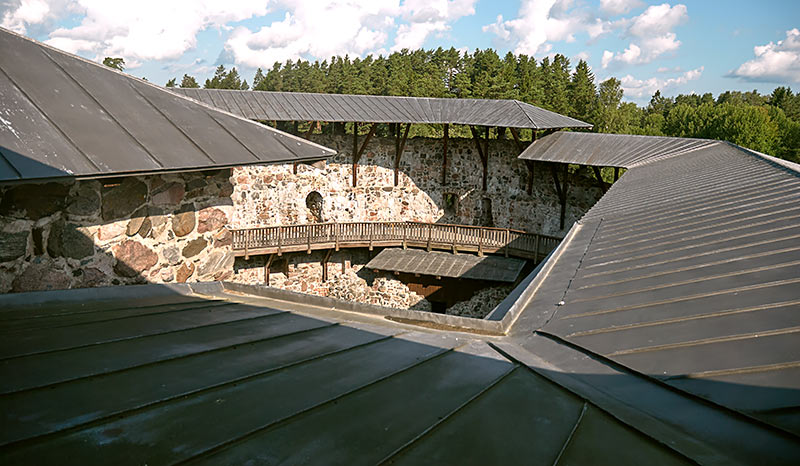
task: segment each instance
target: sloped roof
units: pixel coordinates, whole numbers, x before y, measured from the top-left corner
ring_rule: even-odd
[[[566,163],[595,166],[608,166],[630,168],[637,165],[675,156],[693,150],[719,143],[713,140],[672,137],[572,132],[557,132],[539,139],[527,147],[519,157],[526,160]]]
[[[752,417],[794,435],[800,435],[800,295],[800,173],[791,166],[723,141],[691,152],[631,168],[575,226],[527,309],[550,316],[546,322],[530,323],[541,333],[558,338],[675,388]]]
[[[231,294],[193,295],[189,286],[144,286],[1,296],[0,401],[4,429],[0,430],[0,456],[5,464],[46,464],[68,461],[83,464],[173,464],[189,460],[212,464],[276,463],[377,464],[386,461],[403,464],[640,464],[642,457],[659,464],[693,464],[690,459],[619,420],[594,403],[508,357],[484,340],[464,334],[427,331],[385,320],[379,321],[305,305],[300,313],[296,303]]]
[[[382,96],[258,91],[171,88],[172,91],[238,115],[255,120],[392,123],[415,123],[454,124],[541,129],[564,128],[592,128],[590,124],[515,100],[463,99]]]
[[[316,160],[330,156],[334,151],[242,118],[178,96],[152,84],[26,38],[4,29],[0,31],[0,182],[60,177],[90,178],[103,176],[214,168],[249,164]]]
[[[371,259],[365,267],[369,269],[373,269],[433,276],[514,283],[525,265],[526,260],[496,256],[479,256],[471,254],[455,254],[437,251],[427,251],[416,249],[387,248]]]

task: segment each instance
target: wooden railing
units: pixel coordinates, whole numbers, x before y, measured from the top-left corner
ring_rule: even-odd
[[[280,254],[285,252],[308,251],[323,249],[390,247],[407,247],[470,252],[483,253],[496,253],[539,261],[546,257],[560,242],[561,238],[525,232],[519,230],[473,226],[409,222],[348,222],[262,227],[231,230],[233,235],[233,248],[235,255],[247,258],[251,255]]]

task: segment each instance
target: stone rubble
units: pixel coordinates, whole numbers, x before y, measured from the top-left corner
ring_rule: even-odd
[[[468,300],[459,302],[448,308],[445,314],[452,315],[482,319],[492,311],[502,300],[506,298],[513,288],[513,286],[504,286],[490,287],[479,290]]]

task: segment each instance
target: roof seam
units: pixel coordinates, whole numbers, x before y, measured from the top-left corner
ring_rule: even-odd
[[[0,67],[0,71],[17,89],[44,117],[62,136],[67,141],[74,147],[76,151],[80,154],[98,171],[102,171],[98,165],[71,139],[61,127],[56,124],[53,120],[11,77],[7,72]]]
[[[115,116],[92,94],[62,66],[45,50],[43,48],[42,53],[77,86],[109,117],[112,121],[140,147],[141,147],[154,163],[160,167],[164,166],[151,152],[148,148],[131,133],[125,126],[121,124]]]

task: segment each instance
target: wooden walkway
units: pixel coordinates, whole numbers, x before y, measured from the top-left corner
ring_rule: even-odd
[[[236,256],[248,258],[253,255],[281,254],[291,252],[331,249],[337,251],[341,248],[408,247],[423,248],[429,250],[449,250],[453,252],[473,252],[478,254],[493,253],[533,260],[539,263],[560,243],[561,238],[525,232],[518,230],[473,226],[410,222],[350,222],[346,223],[329,223],[233,229],[233,249]]]

